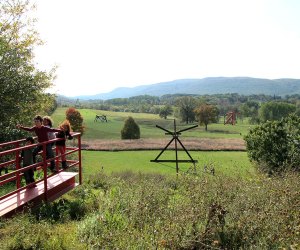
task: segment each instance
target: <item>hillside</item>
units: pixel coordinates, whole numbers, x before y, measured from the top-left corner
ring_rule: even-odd
[[[124,87],[115,89],[111,92],[87,96],[78,96],[73,98],[83,99],[81,100],[96,99],[100,99],[104,100],[116,98],[126,98],[134,96],[143,95],[161,96],[168,94],[198,94],[196,95],[213,94],[236,93],[243,95],[259,94],[283,96],[294,94],[300,94],[300,79],[267,79],[244,77],[208,77],[210,78],[196,79],[185,79],[159,83],[147,85],[143,85],[131,88]]]

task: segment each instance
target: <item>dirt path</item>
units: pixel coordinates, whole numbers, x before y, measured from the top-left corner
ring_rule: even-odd
[[[82,149],[91,150],[116,151],[127,150],[160,150],[164,148],[168,143],[171,139],[140,139],[138,140],[98,140],[82,141]],[[245,151],[245,144],[243,139],[228,139],[218,138],[220,139],[200,138],[195,139],[187,138],[179,138],[187,150],[214,150],[221,151],[219,150],[241,151]],[[168,148],[174,148],[174,143],[173,141]],[[179,144],[177,148],[182,148]]]

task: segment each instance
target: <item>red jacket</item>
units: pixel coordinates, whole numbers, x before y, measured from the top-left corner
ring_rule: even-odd
[[[38,142],[44,142],[49,140],[48,136],[48,132],[58,132],[62,131],[59,129],[55,129],[47,127],[46,127],[42,125],[39,129],[37,126],[30,127],[32,128],[20,126],[20,128],[26,131],[34,131],[38,138]]]

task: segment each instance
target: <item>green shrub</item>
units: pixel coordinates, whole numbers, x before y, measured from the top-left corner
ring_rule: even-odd
[[[128,117],[125,121],[123,129],[121,131],[121,138],[124,139],[139,139],[140,137],[140,129],[138,125],[134,120],[132,117]]]
[[[280,121],[266,122],[250,130],[250,132],[244,137],[246,144],[248,155],[251,160],[257,162],[260,169],[270,174],[277,172],[281,172],[288,169],[300,170],[300,118],[295,115],[290,115],[289,117],[281,119]]]

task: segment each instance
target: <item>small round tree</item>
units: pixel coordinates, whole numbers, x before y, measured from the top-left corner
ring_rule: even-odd
[[[134,120],[132,117],[128,117],[125,121],[123,129],[121,131],[121,138],[124,139],[139,139],[140,137],[140,129],[138,125]]]

